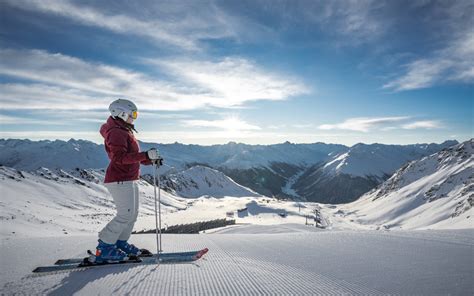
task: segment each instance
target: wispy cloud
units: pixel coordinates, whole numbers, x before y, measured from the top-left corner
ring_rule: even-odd
[[[407,72],[400,77],[384,85],[383,88],[389,89],[393,89],[397,91],[411,90],[416,89],[425,88],[433,85],[437,81],[441,78],[441,74],[447,69],[451,67],[451,61],[443,59],[438,60],[420,59],[422,60],[417,60],[411,63],[407,66]]]
[[[470,83],[474,82],[474,32],[470,32],[461,37],[448,47],[440,51],[430,58],[425,58],[416,60],[408,64],[406,72],[399,77],[382,86],[387,89],[392,89],[396,91],[403,91],[430,87],[438,83],[453,81]]]
[[[20,50],[2,49],[0,53],[0,74],[6,75],[30,81],[30,84],[20,83],[10,83],[0,84],[2,96],[1,108],[34,109],[42,108],[63,109],[100,109],[107,105],[114,96],[134,98],[142,110],[191,110],[208,106],[226,108],[239,106],[248,101],[263,100],[283,100],[306,91],[306,87],[295,79],[287,78],[280,74],[269,72],[246,60],[228,58],[220,62],[162,62],[156,65],[171,71],[179,81],[159,80],[142,73],[114,66],[89,62],[73,57],[61,54],[53,54],[39,50]]]
[[[14,116],[4,115],[0,114],[0,124],[3,125],[28,125],[26,124],[35,125],[64,125],[64,123],[62,122],[57,122],[49,120],[35,119],[28,118],[19,116]]]
[[[410,123],[409,123],[402,125],[402,128],[407,129],[420,129],[418,128],[427,129],[433,129],[440,128],[442,127],[442,123],[440,121],[432,120],[428,120],[424,121],[417,121]]]
[[[109,94],[105,93],[101,94],[79,89],[73,89],[69,87],[56,85],[54,86],[38,83],[27,84],[25,83],[5,83],[0,85],[0,92],[2,95],[2,99],[0,103],[0,108],[11,109],[62,109],[84,109],[105,108],[110,100],[105,97],[112,97],[119,94]],[[0,73],[5,73],[5,69],[0,69]],[[15,77],[25,77],[18,73]]]
[[[410,118],[405,116],[398,116],[396,117],[389,117],[369,118],[365,117],[359,118],[350,118],[341,123],[333,124],[324,124],[319,126],[319,129],[326,130],[348,130],[364,132],[368,132],[373,129],[383,127],[387,125],[387,124],[391,124],[406,120]]]
[[[314,128],[315,126],[314,124],[308,123],[299,123],[301,124],[296,124],[290,125],[293,127],[299,129],[305,129]]]
[[[241,131],[258,130],[262,129],[259,126],[253,125],[246,122],[242,120],[237,117],[230,117],[220,120],[185,120],[181,122],[186,126],[197,127],[209,127],[218,129],[222,129],[230,131]]]
[[[385,131],[390,131],[398,129],[433,129],[442,128],[443,126],[442,122],[438,120],[425,120],[411,121],[414,119],[409,116],[397,116],[393,117],[380,117],[370,118],[366,117],[360,118],[350,118],[340,123],[332,124],[324,124],[319,126],[319,129],[326,130],[346,130],[362,132],[366,133],[374,130]]]
[[[267,16],[268,12],[275,17],[280,19],[280,23],[288,23],[287,26],[293,26],[296,24],[305,24],[313,27],[317,26],[323,31],[327,31],[330,27],[330,32],[339,37],[334,40],[339,45],[358,45],[374,40],[383,35],[391,24],[391,20],[387,15],[389,1],[364,0],[354,1],[347,0],[341,1],[326,1],[322,0],[306,1],[297,1],[285,0],[276,2],[274,1],[260,0],[261,6]]]
[[[383,20],[381,17],[380,8],[385,5],[382,1],[365,0],[363,1],[338,1],[330,2],[333,6],[333,12],[331,16],[336,22],[339,29],[340,33],[352,39],[352,41],[362,41],[372,40],[384,33],[389,21],[388,19]]]
[[[309,89],[297,79],[279,74],[266,71],[246,59],[229,57],[217,62],[202,61],[180,60],[174,61],[152,61],[157,65],[165,67],[181,80],[188,84],[196,86],[202,93],[207,94],[211,105],[220,107],[233,106],[238,106],[247,101],[264,100],[283,100],[289,97],[309,92]]]
[[[101,8],[72,2],[67,0],[6,0],[7,4],[26,10],[36,11],[66,18],[83,25],[101,28],[117,33],[143,37],[153,40],[161,44],[167,44],[187,50],[194,50],[199,49],[198,41],[202,39],[225,38],[234,37],[235,33],[227,24],[216,6],[211,3],[204,5],[198,2],[163,3],[159,6],[152,3],[146,3],[146,10],[143,10],[140,4],[126,3],[121,4],[123,8],[121,13],[106,10],[107,5],[103,5]],[[140,7],[139,11],[135,11],[135,7]]]
[[[430,10],[425,22],[432,26],[431,31],[436,32],[435,40],[441,40],[436,50],[422,53],[422,57],[418,57],[403,65],[403,70],[397,74],[395,78],[383,85],[383,88],[395,91],[403,91],[426,88],[441,84],[453,82],[460,83],[474,83],[474,32],[472,28],[472,12],[474,8],[472,1],[452,1],[447,2],[442,5],[433,5],[434,9]]]
[[[6,131],[0,130],[0,138],[26,139],[35,140],[43,140],[47,139],[54,140],[68,140],[72,138],[77,139],[87,139],[93,141],[97,143],[102,143],[103,139],[98,132],[80,131],[73,131],[69,130],[65,131],[49,130],[21,131]]]

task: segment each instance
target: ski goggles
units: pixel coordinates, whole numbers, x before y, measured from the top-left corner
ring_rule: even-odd
[[[134,120],[137,119],[138,115],[138,111],[132,111],[131,116]]]

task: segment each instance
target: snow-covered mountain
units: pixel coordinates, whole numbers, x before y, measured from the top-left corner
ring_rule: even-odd
[[[245,169],[268,166],[276,162],[298,165],[309,165],[328,159],[332,155],[348,149],[345,145],[319,143],[309,144],[293,144],[288,142],[272,145],[250,145],[232,142],[227,144],[206,146],[194,145],[187,145],[178,143],[168,144],[162,144],[139,142],[143,151],[156,146],[164,158],[167,166],[173,167],[178,170],[186,169],[189,165],[204,164],[215,168],[224,167],[230,169]],[[76,168],[105,168],[109,162],[103,146],[89,141],[72,139],[68,141],[54,140],[35,141],[14,139],[0,139],[0,164],[24,170],[34,170],[41,167],[71,169]]]
[[[195,166],[184,171],[164,176],[161,186],[173,189],[169,192],[161,191],[164,225],[170,225],[222,218],[230,211],[244,223],[266,224],[291,222],[304,224],[306,217],[318,212],[331,228],[362,228],[366,229],[389,228],[472,228],[474,188],[474,142],[470,140],[410,163],[397,171],[391,178],[353,203],[339,206],[307,203],[284,202],[261,196],[250,190],[237,184],[219,171],[203,166]],[[44,167],[28,172],[0,165],[0,186],[2,190],[2,198],[0,202],[0,218],[2,225],[0,236],[31,236],[37,234],[43,236],[63,234],[95,233],[114,215],[114,206],[109,194],[103,185],[104,171],[95,169],[48,169]],[[136,230],[154,228],[154,190],[148,181],[140,180],[140,212]],[[178,195],[189,197],[208,196],[184,199]]]
[[[472,228],[474,197],[474,139],[465,142],[448,148],[419,160],[411,162],[398,170],[394,175],[375,189],[362,196],[359,200],[343,207],[346,212],[352,213],[353,220],[361,224],[384,226],[386,228],[402,228],[407,229],[418,228]]]
[[[364,193],[375,187],[408,161],[421,158],[458,142],[448,141],[442,144],[390,145],[374,144],[370,145],[358,144],[350,148],[342,145],[318,143],[310,144],[295,144],[287,142],[273,145],[249,145],[231,142],[224,145],[201,146],[197,145],[140,143],[142,150],[157,146],[165,160],[165,165],[159,170],[162,175],[178,173],[198,164],[211,167],[224,173],[237,183],[263,195],[280,197],[299,198],[312,201],[338,203],[352,201]],[[9,139],[0,139],[0,164],[22,170],[33,171],[40,167],[55,168],[70,170],[77,168],[84,169],[104,169],[109,161],[102,145],[83,140],[55,141],[36,141]],[[153,169],[149,166],[142,166],[142,174],[151,174]]]
[[[346,146],[334,144],[317,143],[309,144],[295,144],[288,142],[272,145],[250,145],[232,142],[222,145],[203,146],[197,145],[186,145],[178,143],[168,144],[160,144],[139,142],[143,151],[156,146],[165,159],[165,164],[160,170],[160,174],[168,174],[177,173],[197,164],[208,166],[223,172],[238,183],[262,194],[271,196],[281,194],[281,189],[293,175],[304,167],[328,160],[331,156],[347,150]],[[0,139],[0,164],[22,170],[31,171],[40,167],[70,169],[78,168],[85,169],[93,168],[98,169],[105,168],[109,161],[102,145],[86,141],[72,139],[68,141],[37,141],[10,139]],[[152,174],[152,168],[148,166],[142,166],[142,174]]]
[[[239,185],[223,173],[208,167],[196,165],[184,171],[166,176],[162,182],[164,187],[171,190],[178,195],[182,197],[195,198],[203,196],[221,197],[230,196],[237,197],[262,196],[250,189]]]
[[[322,167],[324,173],[333,175],[342,174],[346,174],[354,176],[367,177],[372,177],[382,181],[387,174],[391,175],[396,170],[403,164],[409,161],[423,157],[437,152],[442,149],[458,144],[458,141],[446,141],[441,144],[397,145],[390,145],[374,144],[368,145],[360,143],[353,146],[347,151],[336,156]]]
[[[41,167],[54,168],[59,168],[67,170],[77,168],[92,169],[100,169],[105,168],[108,164],[108,159],[103,146],[89,141],[72,139],[68,141],[57,140],[53,141],[46,140],[36,141],[13,139],[0,139],[0,165],[11,167],[22,170],[35,170]]]
[[[294,184],[293,187],[299,196],[303,197],[307,200],[330,203],[341,203],[353,201],[388,178],[399,168],[410,161],[415,160],[439,151],[458,143],[457,141],[447,141],[441,144],[392,145],[373,144],[369,145],[359,143],[349,148],[349,150],[338,154],[325,163],[315,165],[306,170]]]

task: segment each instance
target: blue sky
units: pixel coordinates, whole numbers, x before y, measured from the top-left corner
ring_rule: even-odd
[[[119,97],[135,100],[140,112],[136,124],[139,140],[166,143],[177,142],[207,145],[232,141],[254,144],[268,144],[288,141],[297,143],[324,142],[351,145],[359,142],[401,144],[444,141],[449,139],[466,140],[473,137],[474,89],[474,5],[472,1],[142,1],[98,1],[6,0],[1,2],[0,51],[0,138],[57,139],[82,138],[102,143],[98,129],[108,116],[107,109],[110,102]]]

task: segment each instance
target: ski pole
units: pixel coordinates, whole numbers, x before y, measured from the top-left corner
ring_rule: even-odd
[[[161,199],[160,180],[159,167],[157,164],[157,168],[158,186],[158,208],[159,226],[159,251],[161,254],[162,250],[162,243],[161,218]]]
[[[158,219],[157,208],[157,204],[156,177],[157,165],[154,161],[153,164],[153,182],[154,188],[155,214],[155,220],[156,232],[155,230],[156,236],[157,256],[157,260],[159,260],[160,252],[158,231]]]

